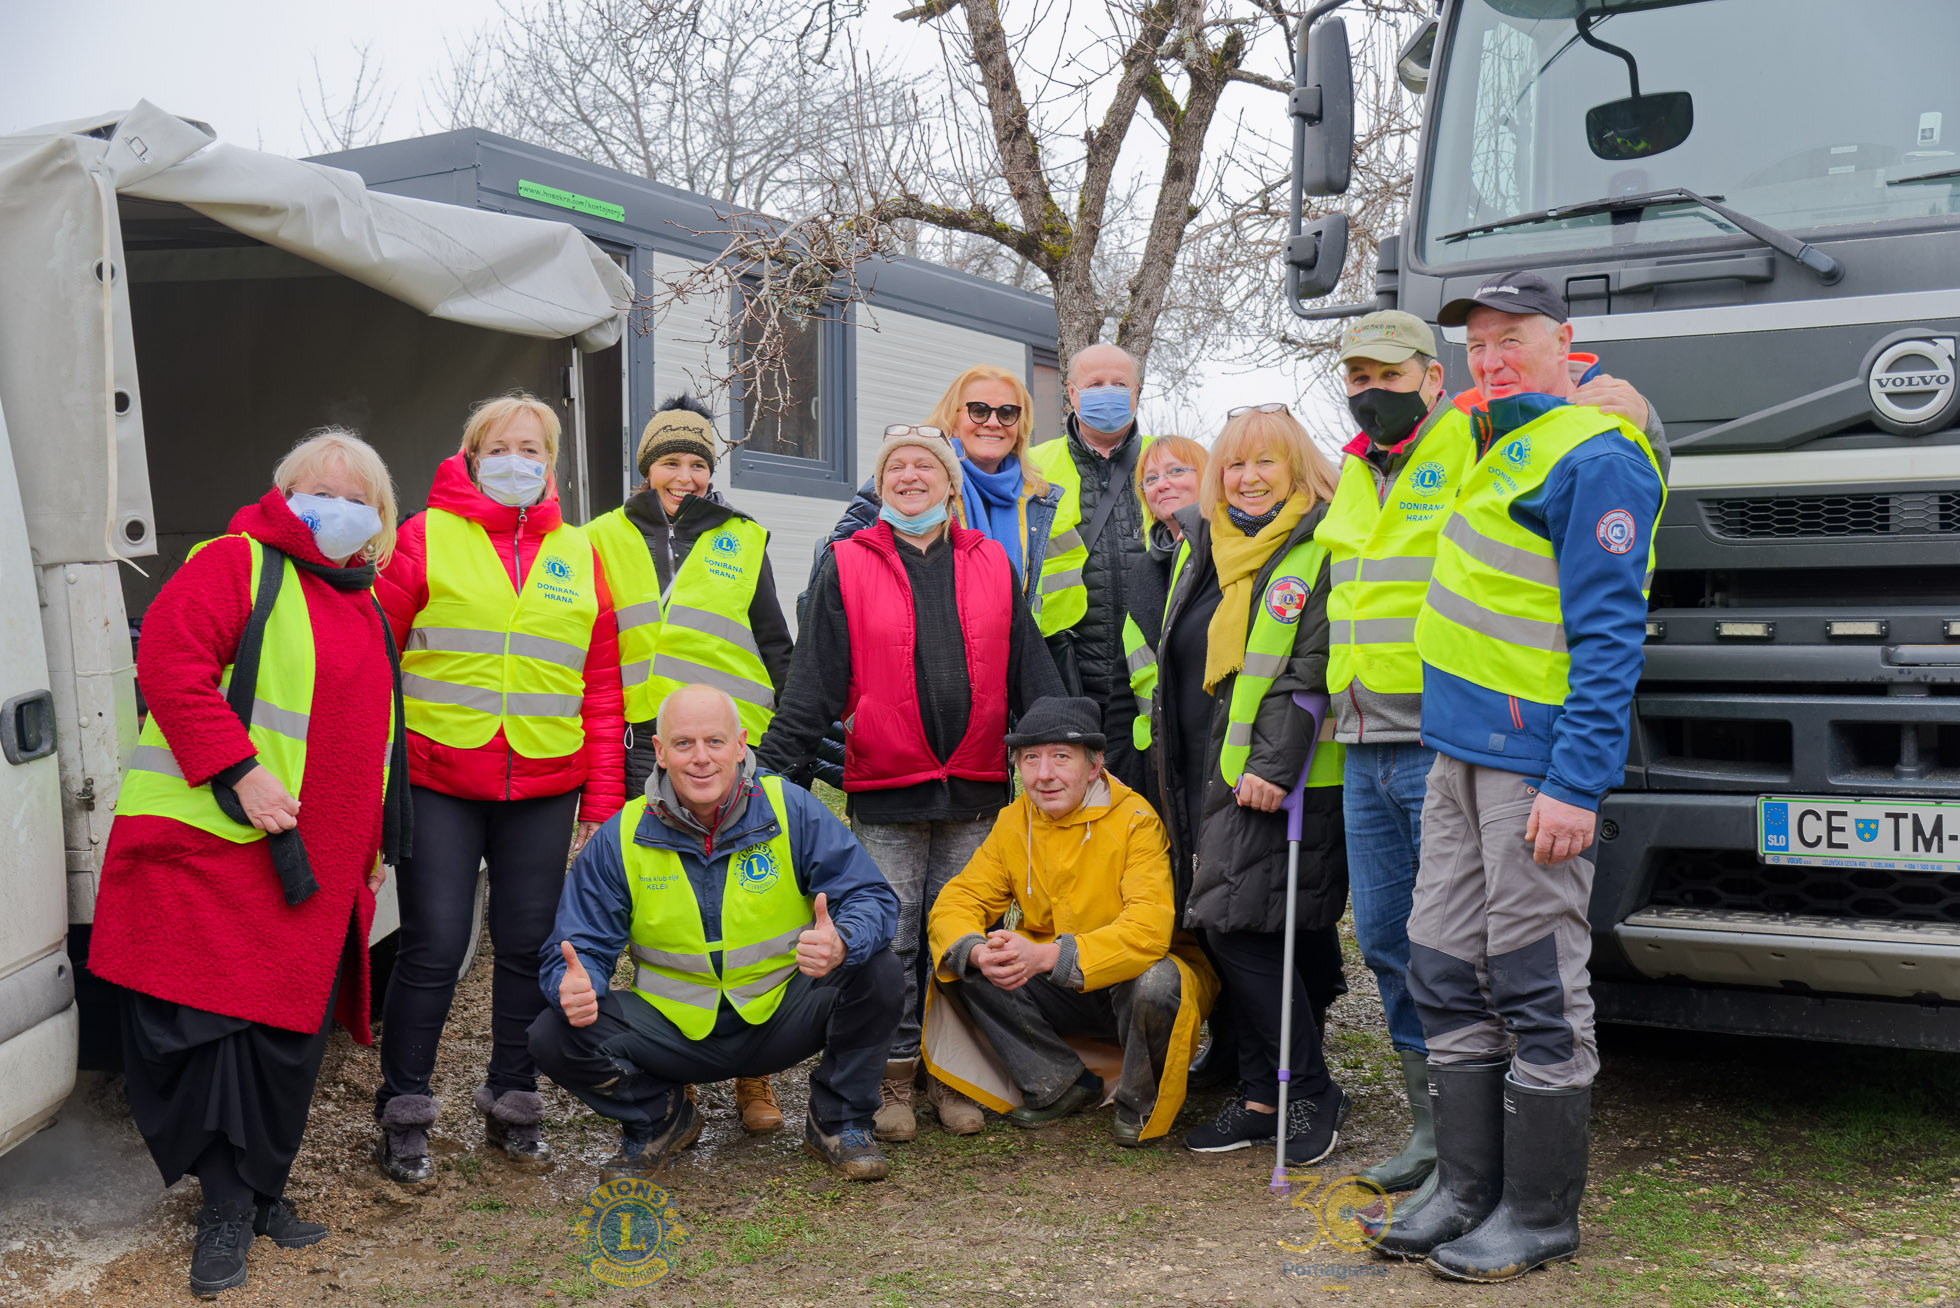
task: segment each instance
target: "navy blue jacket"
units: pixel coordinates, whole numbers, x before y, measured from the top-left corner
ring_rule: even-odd
[[[1550,797],[1595,811],[1604,792],[1623,782],[1632,696],[1643,665],[1647,601],[1642,592],[1652,534],[1661,504],[1662,481],[1643,453],[1615,429],[1587,439],[1561,458],[1541,485],[1512,504],[1512,520],[1550,543],[1558,566],[1561,607],[1570,659],[1569,692],[1564,704],[1541,704],[1505,695],[1424,665],[1421,736],[1426,745],[1464,761],[1531,776]],[[1528,417],[1538,416],[1559,402],[1535,395]],[[1631,541],[1619,529],[1622,514],[1632,519]]]
[[[826,894],[828,912],[847,945],[845,966],[854,966],[889,945],[897,923],[898,901],[888,882],[849,830],[822,802],[798,786],[784,782],[783,797],[788,820],[791,861],[800,891],[807,897]],[[568,940],[580,956],[598,996],[606,996],[617,960],[628,943],[633,904],[620,848],[620,815],[616,814],[597,830],[574,861],[561,893],[553,932],[540,951],[540,986],[555,1007],[565,967],[559,942]],[[777,837],[777,819],[758,781],[751,781],[747,808],[731,828],[719,833],[711,856],[705,853],[699,836],[667,825],[648,804],[632,837],[639,845],[678,853],[701,912],[706,940],[721,938],[721,909],[729,857]],[[716,968],[721,966],[720,951],[712,952]]]

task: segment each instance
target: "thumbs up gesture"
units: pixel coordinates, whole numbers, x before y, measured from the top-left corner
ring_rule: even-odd
[[[598,1011],[598,1001],[589,975],[577,953],[568,942],[561,941],[561,953],[568,967],[559,985],[559,1005],[567,1020],[573,1027],[590,1026],[596,1019]]]
[[[823,977],[842,963],[846,955],[845,941],[832,922],[827,909],[827,895],[820,893],[816,896],[813,908],[815,920],[811,928],[800,934],[796,950],[797,966],[803,974],[814,979]]]

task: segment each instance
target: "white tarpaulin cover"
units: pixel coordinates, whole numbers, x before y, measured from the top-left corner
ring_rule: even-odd
[[[0,137],[0,388],[37,563],[97,562],[154,553],[151,512],[117,194],[172,203],[383,292],[437,318],[533,337],[576,338],[581,349],[602,350],[619,339],[632,298],[631,281],[610,257],[568,225],[369,191],[357,174],[216,142],[208,131],[142,102],[128,112]]]

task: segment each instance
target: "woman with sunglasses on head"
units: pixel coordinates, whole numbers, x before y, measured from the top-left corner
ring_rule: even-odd
[[[1190,878],[1180,924],[1200,932],[1232,1009],[1241,1088],[1214,1120],[1187,1134],[1187,1148],[1220,1153],[1271,1140],[1284,1130],[1289,1163],[1315,1163],[1335,1148],[1348,1101],[1326,1066],[1301,965],[1284,975],[1288,830],[1281,804],[1313,752],[1303,800],[1296,931],[1312,931],[1336,923],[1346,904],[1346,863],[1341,811],[1341,750],[1329,740],[1314,747],[1313,718],[1292,702],[1294,692],[1325,691],[1328,643],[1326,550],[1311,539],[1337,485],[1333,469],[1283,404],[1234,409],[1211,452],[1196,503],[1176,513],[1182,532],[1158,652],[1161,693],[1151,726],[1175,871]],[[1280,996],[1290,987],[1294,998],[1290,1050],[1280,1050]],[[1287,1121],[1276,1120],[1280,1067],[1291,1070]]]
[[[958,521],[965,466],[941,430],[932,425],[888,427],[874,463],[880,520],[835,543],[819,563],[782,700],[757,753],[761,767],[792,777],[808,767],[832,722],[846,722],[843,784],[853,830],[898,894],[901,916],[891,945],[904,966],[908,1001],[891,1046],[874,1134],[884,1141],[910,1141],[918,1131],[911,1098],[919,1056],[921,1000],[918,960],[923,912],[981,844],[1011,793],[1003,741],[1010,722],[1038,698],[1065,692],[1022,594],[1020,580],[1000,542]],[[931,1100],[947,1130],[966,1135],[981,1128],[979,1107],[934,1080]]]

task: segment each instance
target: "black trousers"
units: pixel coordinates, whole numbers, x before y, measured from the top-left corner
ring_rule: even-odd
[[[1055,984],[1045,974],[1012,991],[998,988],[976,971],[952,987],[974,1023],[981,1031],[1032,1109],[1052,1105],[1087,1069],[1064,1037],[1071,1036],[1118,1043],[1124,1052],[1115,1101],[1140,1121],[1148,1119],[1155,1107],[1170,1040],[1180,1006],[1181,978],[1174,961],[1162,958],[1135,979],[1094,991],[1077,992]]]
[[[869,1128],[880,1103],[880,1089],[887,1052],[900,1015],[904,993],[901,963],[889,949],[879,949],[857,966],[841,967],[816,981],[798,972],[786,983],[781,1005],[765,1024],[752,1025],[725,1004],[707,1038],[692,1041],[650,1003],[629,990],[614,990],[600,1000],[597,1021],[585,1027],[573,1027],[555,1006],[547,1006],[529,1028],[529,1049],[547,1076],[631,1134],[647,1133],[667,1115],[670,1093],[682,1085],[777,1073],[821,1052],[823,1058],[810,1076],[811,1114],[827,1134],[849,1124]]]
[[[493,1093],[536,1090],[536,1065],[528,1052],[526,1032],[546,1003],[538,982],[540,951],[552,930],[567,863],[579,793],[515,801],[465,800],[416,785],[413,853],[399,868],[398,881],[401,923],[397,960],[384,1005],[381,1050],[382,1084],[377,1093],[377,1108],[399,1094],[429,1094],[430,1078],[470,936],[479,867],[487,860],[489,877],[488,932],[495,959],[492,986],[492,1049],[486,1080]]]
[[[1203,932],[1204,945],[1223,984],[1223,994],[1231,1006],[1232,1027],[1236,1037],[1240,1078],[1247,1101],[1275,1105],[1278,1092],[1284,932]],[[1295,969],[1286,980],[1293,992],[1291,1047],[1287,1062],[1290,1072],[1290,1098],[1317,1096],[1332,1083],[1322,1053],[1320,1033],[1313,1018],[1312,1003],[1296,944]]]

